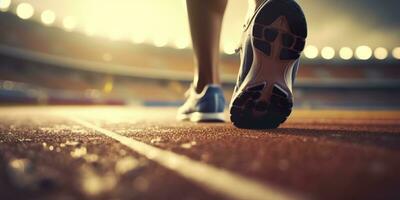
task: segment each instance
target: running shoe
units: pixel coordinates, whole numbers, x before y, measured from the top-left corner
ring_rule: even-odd
[[[301,8],[294,0],[266,0],[256,11],[244,28],[241,47],[237,50],[240,52],[241,64],[236,85],[234,91],[230,105],[231,120],[235,126],[242,128],[252,128],[261,129],[276,128],[287,119],[291,112],[293,104],[292,85],[294,81],[299,63],[299,57],[304,48],[307,35],[307,26],[305,17]]]
[[[223,122],[225,118],[224,116],[225,100],[221,87],[217,85],[207,85],[199,95],[196,91],[192,85],[185,94],[186,98],[186,102],[178,109],[177,119],[181,121],[188,120],[194,122]]]

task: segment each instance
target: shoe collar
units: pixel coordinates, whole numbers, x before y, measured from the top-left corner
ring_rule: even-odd
[[[271,0],[265,0],[261,5],[257,7],[253,14],[243,26],[243,32],[246,32],[247,30],[248,29],[255,18],[255,17],[258,13],[263,6],[264,8],[264,5],[268,3]],[[242,49],[243,35],[241,41],[238,46],[235,50],[235,53],[238,54]]]
[[[255,17],[258,13],[263,6],[264,8],[264,5],[268,3],[271,0],[265,0],[261,5],[257,7],[253,14],[251,18],[249,18],[249,19],[243,27],[244,27],[244,28],[243,32],[247,31],[247,30],[254,19]]]

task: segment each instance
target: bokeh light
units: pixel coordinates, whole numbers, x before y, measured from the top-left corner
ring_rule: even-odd
[[[54,12],[50,10],[47,10],[43,11],[41,15],[41,19],[42,23],[46,25],[50,25],[53,24],[56,18],[56,16]]]
[[[131,37],[131,41],[135,44],[140,44],[145,42],[146,40],[146,35],[142,33],[139,32],[134,34]]]
[[[17,7],[16,12],[18,17],[21,17],[19,18],[26,20],[24,19],[28,19],[32,17],[34,13],[34,9],[32,5],[28,3],[20,3]]]
[[[223,51],[226,55],[227,54],[231,55],[235,53],[235,50],[237,46],[234,44],[236,43],[225,41],[223,45]]]
[[[11,0],[0,0],[0,11],[7,11],[9,8],[11,4]]]
[[[307,45],[309,46],[306,46],[304,50],[304,54],[307,58],[312,59],[317,58],[319,53],[319,51],[317,47],[312,45]]]
[[[395,47],[397,48],[394,48],[392,52],[392,56],[396,59],[400,60],[400,47]]]
[[[70,31],[71,31],[75,28],[77,24],[75,18],[71,16],[68,16],[64,18],[63,21],[63,25],[65,29],[65,30]]]
[[[339,52],[339,55],[342,59],[347,60],[351,59],[353,56],[353,50],[351,48],[347,47],[342,47]]]
[[[375,58],[379,60],[383,60],[387,58],[388,57],[388,53],[387,49],[382,47],[379,47],[375,49],[374,54]]]
[[[357,46],[356,53],[356,57],[361,60],[367,60],[371,58],[372,54],[372,49],[370,47],[366,46],[359,46],[358,48]]]
[[[321,54],[322,58],[327,59],[325,60],[329,60],[333,58],[334,58],[335,54],[335,50],[331,47],[325,47],[321,50]]]
[[[167,45],[168,43],[168,38],[160,36],[157,37],[156,35],[153,40],[153,44],[157,47],[163,47]]]
[[[190,44],[189,40],[186,39],[182,37],[183,38],[179,38],[175,40],[174,45],[177,49],[183,49],[188,48]]]

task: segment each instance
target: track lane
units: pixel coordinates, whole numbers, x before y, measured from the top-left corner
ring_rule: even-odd
[[[0,187],[0,199],[106,199],[226,199],[211,191],[205,190],[190,182],[178,176],[173,172],[151,161],[113,140],[98,134],[92,130],[81,126],[68,120],[44,114],[26,113],[22,115],[6,115],[0,114]],[[9,168],[17,163],[14,169]]]
[[[225,170],[221,169],[196,161],[184,156],[165,150],[160,149],[134,139],[123,136],[115,132],[102,128],[84,120],[82,120],[76,117],[71,118],[71,120],[85,127],[90,128],[113,139],[114,139],[135,151],[145,156],[149,159],[156,162],[165,167],[190,180],[197,183],[207,189],[215,191],[223,195],[233,199],[252,200],[260,200],[269,199],[282,200],[303,199],[302,197],[294,195],[269,185],[260,183],[250,179]]]
[[[32,119],[37,122],[50,120],[39,116],[59,115],[66,116],[74,116],[78,115],[83,119],[95,125],[156,147],[189,157],[194,160],[225,169],[241,176],[267,184],[298,192],[314,199],[373,199],[384,197],[388,199],[398,199],[397,189],[400,184],[397,170],[400,166],[399,149],[399,137],[400,129],[398,113],[394,112],[364,112],[361,116],[359,112],[302,111],[294,115],[282,128],[272,131],[262,131],[240,130],[233,127],[229,124],[204,124],[178,123],[173,120],[174,110],[170,109],[112,108],[98,107],[66,108],[52,107],[48,109],[34,108],[0,109],[0,119],[14,115],[20,118],[19,124],[25,127],[16,135],[32,133],[38,129],[27,125],[32,124]],[[177,190],[172,189],[177,186],[184,187],[186,191],[193,191],[193,195],[186,193],[187,197],[199,198],[199,192],[204,193],[207,199],[220,199],[224,197],[215,194],[208,190],[204,190],[189,182],[180,179],[172,172],[168,179],[171,191],[160,192],[169,195],[178,195]],[[84,129],[93,136],[93,144],[88,152],[98,149],[100,155],[109,152],[102,144],[120,147],[110,139],[107,143],[99,143],[96,134],[92,130]],[[53,136],[59,140],[73,137],[61,133],[51,134],[50,130],[58,127],[49,128],[43,135],[49,141]],[[18,137],[10,141],[5,140],[9,147],[27,149],[20,142]],[[81,127],[69,121],[63,121],[58,128],[62,127],[63,123],[72,126],[65,126],[66,130]],[[123,185],[132,185],[133,177]],[[109,154],[118,154],[118,151],[111,150]],[[40,150],[36,149],[30,154],[35,155]],[[31,121],[21,118],[21,116],[30,117]],[[140,156],[128,149],[127,152]],[[186,182],[187,188],[179,183]],[[164,188],[161,183],[158,189]],[[85,139],[83,143],[91,143]],[[4,143],[1,136],[0,142]]]

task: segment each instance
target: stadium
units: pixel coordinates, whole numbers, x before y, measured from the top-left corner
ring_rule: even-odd
[[[287,122],[277,129],[269,130],[237,129],[230,123],[228,113],[226,123],[200,123],[176,122],[175,117],[177,107],[184,103],[184,94],[192,82],[194,65],[185,1],[175,0],[130,1],[120,0],[115,2],[87,0],[81,1],[58,1],[0,0],[0,199],[399,199],[400,178],[396,170],[400,167],[400,28],[396,9],[400,4],[396,1],[377,2],[371,1],[321,1],[299,0],[308,19],[309,33],[294,87],[294,110]],[[222,31],[220,61],[222,85],[225,98],[229,100],[233,94],[240,62],[235,50],[239,44],[243,22],[247,11],[247,2],[231,0],[228,5]]]

